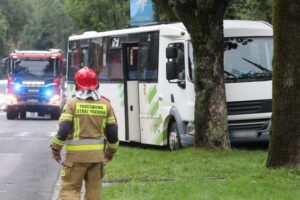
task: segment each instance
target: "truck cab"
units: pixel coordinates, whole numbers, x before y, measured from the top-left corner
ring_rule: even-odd
[[[24,119],[26,116],[26,112],[37,112],[39,116],[50,115],[51,119],[57,119],[59,118],[64,101],[63,93],[64,79],[64,57],[62,51],[58,49],[51,49],[47,51],[20,51],[16,50],[10,53],[5,63],[5,70],[7,73],[7,99],[6,103],[7,119],[11,120],[19,117]]]

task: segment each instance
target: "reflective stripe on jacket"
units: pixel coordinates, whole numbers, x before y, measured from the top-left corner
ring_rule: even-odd
[[[112,108],[109,102],[104,99],[96,100],[82,100],[75,97],[69,99],[64,107],[63,112],[60,117],[59,123],[67,122],[73,124],[72,130],[68,133],[67,140],[63,140],[60,135],[53,136],[52,142],[53,146],[62,146],[66,144],[66,160],[73,162],[82,162],[89,163],[104,162],[104,147],[105,129],[108,124],[117,124],[116,119]],[[114,144],[108,145],[116,149],[119,143],[118,141]]]

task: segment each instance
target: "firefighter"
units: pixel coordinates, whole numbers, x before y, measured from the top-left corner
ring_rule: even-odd
[[[98,91],[99,84],[96,72],[88,67],[84,67],[75,74],[76,88],[76,95],[68,100],[64,107],[61,115],[59,119],[59,129],[57,133],[52,139],[51,149],[53,159],[60,163],[61,159],[61,149],[66,144],[66,152],[65,159],[62,164],[60,196],[61,200],[79,200],[83,179],[85,182],[85,187],[86,191],[85,196],[85,200],[97,200],[101,199],[101,189],[104,163],[112,160],[117,150],[119,144],[118,135],[118,128],[115,116],[112,108],[108,100],[100,95]]]

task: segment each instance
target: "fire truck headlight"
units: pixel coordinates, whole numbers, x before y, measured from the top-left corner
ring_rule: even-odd
[[[45,92],[45,95],[48,97],[52,96],[53,93],[51,89],[47,89]]]
[[[8,105],[17,104],[17,99],[13,94],[9,94],[7,95],[6,104]]]
[[[54,96],[50,98],[49,103],[50,104],[55,105],[59,105],[60,103],[60,99],[59,95],[54,95]]]
[[[195,131],[195,128],[194,123],[190,123],[192,122],[188,123],[187,128],[187,133],[190,134],[194,135]]]

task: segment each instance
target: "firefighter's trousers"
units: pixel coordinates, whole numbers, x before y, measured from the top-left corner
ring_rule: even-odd
[[[103,173],[103,163],[73,163],[65,161],[61,173],[61,179],[60,200],[80,200],[80,193],[83,181],[85,181],[85,190],[86,188],[85,196],[85,200],[100,200],[101,198],[102,179]]]

